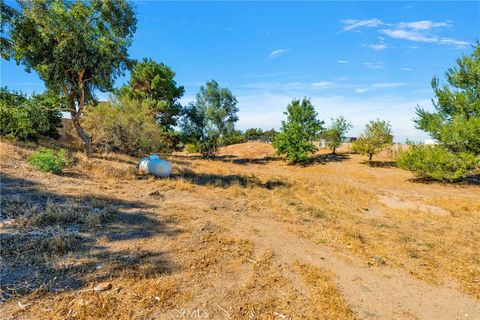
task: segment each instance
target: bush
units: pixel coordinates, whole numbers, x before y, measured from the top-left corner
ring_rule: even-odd
[[[463,152],[459,153],[453,153],[443,146],[439,145],[430,146],[420,145],[410,145],[409,149],[405,151],[400,151],[396,160],[399,167],[409,170],[413,172],[422,178],[428,178],[443,181],[454,181],[465,177],[480,165],[480,158],[468,153]]]
[[[57,128],[61,126],[61,113],[62,101],[60,98],[47,93],[39,95],[33,95],[30,97],[18,92],[11,92],[4,88],[0,88],[0,136],[10,137],[22,140],[35,139],[41,136],[48,136],[58,138]]]
[[[188,153],[198,153],[199,151],[196,145],[191,143],[190,144],[186,144],[185,147],[185,151]]]
[[[175,134],[156,123],[149,108],[145,106],[139,101],[123,98],[118,103],[102,102],[95,107],[87,110],[82,123],[87,131],[92,135],[92,142],[96,149],[103,151],[124,153],[134,156],[138,156],[154,152],[166,154],[171,152],[175,141]]]
[[[57,174],[61,172],[63,168],[67,166],[67,161],[65,157],[65,153],[63,149],[61,149],[56,152],[50,149],[44,148],[40,148],[39,151],[35,152],[27,158],[28,162],[36,167],[41,171],[46,172],[51,172]]]

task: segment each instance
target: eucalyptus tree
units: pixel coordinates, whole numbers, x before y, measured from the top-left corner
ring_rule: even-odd
[[[132,4],[125,0],[106,1],[102,0],[37,0],[35,1],[18,1],[19,9],[15,11],[7,22],[7,26],[2,26],[2,41],[9,44],[11,50],[1,50],[2,57],[6,59],[14,59],[18,64],[22,64],[28,72],[35,70],[43,81],[48,89],[64,96],[67,106],[66,110],[70,113],[74,127],[84,145],[85,151],[89,156],[92,152],[91,139],[81,125],[81,118],[86,107],[95,105],[95,91],[113,91],[114,80],[124,72],[131,64],[127,51],[132,41],[137,22]]]

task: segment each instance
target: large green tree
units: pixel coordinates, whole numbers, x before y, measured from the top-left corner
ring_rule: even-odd
[[[132,5],[126,0],[107,1],[103,0],[38,0],[34,1],[17,1],[20,8],[6,28],[2,28],[2,38],[11,45],[11,50],[1,50],[2,57],[8,59],[13,58],[18,63],[24,65],[27,71],[35,70],[44,82],[47,88],[64,96],[74,126],[83,143],[87,154],[92,153],[91,140],[82,127],[80,121],[85,108],[94,102],[94,91],[111,91],[115,80],[129,65],[127,49],[131,43],[136,26],[136,19]]]
[[[476,155],[480,155],[480,45],[478,41],[471,56],[463,56],[457,60],[457,66],[448,69],[445,75],[447,83],[441,84],[437,77],[432,78],[432,86],[435,96],[432,101],[435,112],[430,112],[417,106],[417,118],[414,120],[418,128],[428,133],[442,145],[453,152],[468,152]]]
[[[235,124],[238,120],[237,111],[238,113],[237,100],[228,88],[221,88],[215,80],[213,80],[200,87],[200,91],[196,97],[196,101],[189,104],[185,109],[183,118],[181,124],[182,131],[185,138],[186,142],[193,143],[203,156],[211,156],[215,154],[222,143],[222,138],[227,137],[235,130]]]
[[[432,78],[432,86],[435,96],[432,100],[434,111],[430,111],[417,107],[417,116],[414,120],[418,129],[425,131],[438,142],[438,145],[411,145],[408,150],[400,152],[397,158],[397,164],[401,167],[414,172],[422,178],[450,181],[461,179],[476,171],[480,164],[480,44],[478,41],[473,47],[473,53],[469,56],[463,56],[457,60],[457,65],[445,72],[446,82],[442,85],[437,77]]]
[[[287,115],[287,120],[282,122],[281,132],[275,138],[273,142],[277,154],[284,155],[287,160],[295,163],[307,161],[310,154],[317,150],[313,141],[319,138],[319,134],[323,129],[323,121],[317,120],[317,114],[314,107],[309,99],[304,98],[301,100],[297,99],[293,99],[291,103],[287,106],[287,111],[283,114]]]
[[[185,90],[183,86],[178,86],[174,79],[175,75],[171,68],[162,63],[158,63],[151,59],[145,59],[135,64],[131,72],[129,82],[120,89],[120,95],[133,99],[141,101],[144,105],[150,108],[155,115],[156,121],[161,125],[170,129],[177,124],[177,119],[182,110],[182,106],[178,100],[183,96]]]

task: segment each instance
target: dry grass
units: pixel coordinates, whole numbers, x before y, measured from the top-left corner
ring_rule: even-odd
[[[271,147],[261,143],[260,147],[230,146],[217,159],[205,160],[179,154],[172,156],[174,175],[166,180],[136,175],[136,159],[121,155],[105,154],[88,159],[79,153],[71,153],[76,165],[59,176],[34,172],[24,160],[30,150],[2,142],[2,174],[19,179],[14,188],[8,184],[1,189],[7,196],[2,202],[2,236],[2,256],[8,267],[45,265],[59,278],[73,275],[82,282],[79,286],[56,291],[59,286],[47,278],[43,284],[17,290],[4,290],[10,300],[0,308],[13,317],[45,319],[123,319],[170,318],[182,311],[207,313],[210,318],[255,319],[306,318],[329,319],[353,319],[354,315],[335,283],[333,272],[303,262],[281,261],[273,251],[257,246],[251,238],[236,236],[222,218],[257,217],[280,223],[300,237],[361,260],[366,267],[381,268],[385,265],[403,269],[417,278],[432,283],[454,285],[474,297],[480,298],[480,262],[478,252],[480,245],[480,190],[476,185],[429,185],[413,181],[409,173],[390,166],[388,153],[377,159],[388,165],[377,167],[366,166],[360,156],[343,153],[343,158],[326,157],[321,151],[316,162],[307,167],[296,167],[271,159]],[[378,200],[380,195],[448,210],[451,215],[440,215],[417,208],[392,208]],[[38,193],[40,188],[69,200],[29,201],[15,200],[15,195]],[[102,292],[92,290],[96,284],[104,281],[111,283],[113,289]],[[23,181],[30,180],[42,186],[34,188]]]

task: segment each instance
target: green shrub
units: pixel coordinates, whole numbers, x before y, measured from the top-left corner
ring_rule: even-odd
[[[57,127],[61,127],[61,115],[62,101],[59,97],[46,93],[39,95],[33,95],[29,97],[19,92],[11,92],[4,88],[0,88],[0,136],[6,136],[22,140],[35,139],[41,136],[48,136],[58,138]]]
[[[399,167],[409,170],[413,172],[422,178],[428,178],[443,181],[454,181],[465,177],[480,165],[480,158],[472,154],[463,152],[457,153],[453,153],[443,146],[439,145],[430,146],[422,145],[410,145],[408,150],[399,152],[396,160]]]
[[[195,153],[199,152],[199,151],[196,145],[191,143],[190,144],[186,144],[185,147],[185,151],[188,153]]]
[[[40,148],[39,151],[35,152],[30,156],[27,159],[29,163],[36,167],[41,171],[46,172],[50,172],[58,174],[67,166],[67,161],[65,155],[64,149],[61,149],[56,152],[50,149],[44,148]]]
[[[171,152],[176,139],[174,132],[169,130],[155,122],[150,109],[139,101],[122,98],[118,103],[102,102],[96,106],[85,111],[85,115],[82,121],[83,126],[92,137],[92,142],[96,149],[104,151],[125,153],[134,156],[140,156],[149,153],[155,152],[165,154]]]

